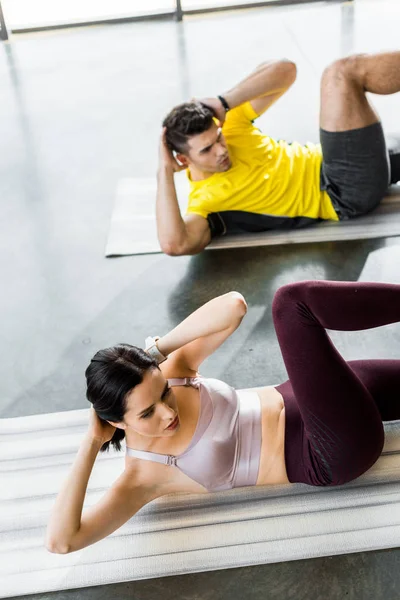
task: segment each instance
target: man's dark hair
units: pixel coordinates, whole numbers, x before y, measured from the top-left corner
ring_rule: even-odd
[[[172,150],[182,153],[187,153],[188,149],[188,141],[191,136],[205,132],[210,128],[213,122],[214,113],[209,107],[199,102],[188,102],[179,105],[173,108],[163,121],[163,125],[166,129],[166,140],[168,147]]]

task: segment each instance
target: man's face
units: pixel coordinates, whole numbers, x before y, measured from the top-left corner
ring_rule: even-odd
[[[178,155],[178,158],[182,157],[186,159],[186,163],[190,166],[207,173],[211,173],[224,172],[230,169],[232,165],[227,146],[220,127],[213,123],[209,129],[203,133],[192,136],[188,142],[188,152],[184,155]]]

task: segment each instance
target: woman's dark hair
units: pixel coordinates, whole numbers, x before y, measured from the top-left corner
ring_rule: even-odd
[[[191,102],[181,104],[173,108],[163,121],[163,125],[166,129],[166,141],[169,148],[174,151],[184,153],[188,153],[188,141],[191,136],[205,132],[210,128],[213,122],[214,113],[209,107],[199,102]]]
[[[122,421],[126,410],[126,396],[134,387],[142,382],[147,371],[158,367],[157,362],[153,359],[143,350],[137,347],[122,343],[115,346],[100,350],[95,354],[85,372],[87,387],[86,397],[92,404],[100,419],[116,422]],[[101,451],[109,450],[110,442],[116,450],[121,450],[121,441],[125,436],[124,430],[117,428],[111,440],[103,444]]]

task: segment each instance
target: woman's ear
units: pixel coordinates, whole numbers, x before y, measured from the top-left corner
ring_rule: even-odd
[[[107,421],[108,423],[114,427],[118,429],[126,430],[126,424],[122,422],[116,422],[108,420]]]

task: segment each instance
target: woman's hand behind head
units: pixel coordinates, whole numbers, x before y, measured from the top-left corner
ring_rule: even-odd
[[[112,425],[99,417],[93,407],[92,405],[90,409],[89,424],[89,435],[94,439],[99,440],[103,444],[111,440],[115,432],[116,428]]]

